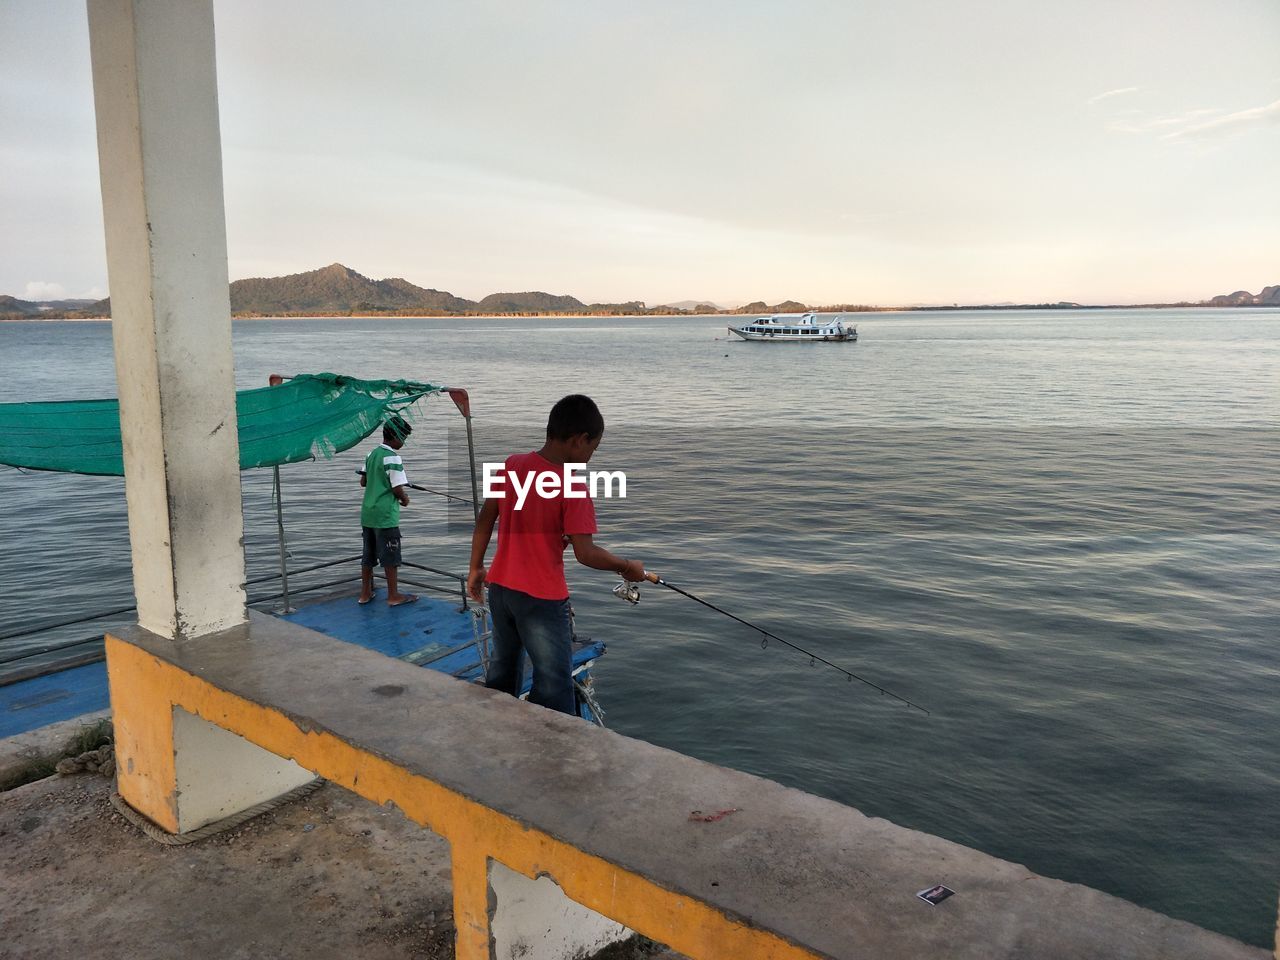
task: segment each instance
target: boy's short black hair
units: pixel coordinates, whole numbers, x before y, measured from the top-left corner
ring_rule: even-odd
[[[585,395],[574,394],[564,397],[553,406],[548,419],[546,434],[549,440],[566,440],[573,436],[585,433],[590,441],[602,435],[604,428],[604,420],[595,402]]]
[[[393,438],[403,441],[412,433],[412,427],[407,421],[398,416],[392,416],[385,421],[383,425],[383,435],[384,439]]]

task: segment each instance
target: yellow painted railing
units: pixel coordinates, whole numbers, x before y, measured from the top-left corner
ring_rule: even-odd
[[[550,877],[569,900],[698,960],[945,957],[977,960],[1079,956],[1213,960],[1260,960],[1270,954],[1080,886],[1052,880],[963,846],[862,815],[852,808],[634,740],[262,615],[252,615],[248,625],[195,640],[169,641],[139,629],[107,638],[106,647],[116,729],[119,790],[129,803],[167,831],[185,831],[283,793],[315,773],[379,804],[390,804],[450,841],[458,958],[491,960],[495,934],[496,862],[527,878]],[[917,899],[915,893],[942,882],[957,893],[937,907]]]
[[[520,822],[396,762],[348,742],[333,732],[305,728],[284,711],[238,696],[117,636],[106,639],[115,722],[120,794],[133,807],[169,832],[178,832],[180,800],[175,759],[174,707],[186,711],[377,803],[393,803],[410,819],[449,840],[459,960],[490,960],[489,860],[495,860],[530,878],[550,875],[570,899],[692,957],[746,960],[797,960],[822,956],[762,929],[752,927],[697,899],[671,891],[659,883],[590,854],[531,825]],[[402,670],[423,671],[397,663]]]

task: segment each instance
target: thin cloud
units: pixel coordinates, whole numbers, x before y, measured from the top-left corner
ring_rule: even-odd
[[[1197,139],[1224,136],[1243,131],[1270,123],[1280,122],[1280,99],[1265,106],[1250,108],[1190,125],[1163,135],[1162,139],[1171,140]]]
[[[1210,122],[1209,118],[1220,118],[1223,114],[1222,108],[1198,108],[1179,115],[1142,120],[1133,120],[1117,116],[1107,123],[1106,128],[1114,132],[1137,135],[1142,134],[1160,134],[1162,139],[1168,139],[1187,130]]]
[[[29,301],[36,301],[57,300],[66,298],[65,288],[60,284],[43,281],[32,281],[27,283],[22,299]]]
[[[1141,89],[1135,86],[1120,88],[1104,92],[1094,96],[1087,101],[1089,105],[1112,97],[1137,92]]]

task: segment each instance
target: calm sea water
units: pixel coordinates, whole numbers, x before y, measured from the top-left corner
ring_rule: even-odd
[[[1280,483],[1276,475],[1280,405],[1280,311],[1163,311],[862,315],[858,345],[757,345],[726,341],[723,319],[241,321],[234,326],[238,385],[261,386],[271,372],[329,371],[457,384],[471,389],[482,459],[536,447],[549,405],[569,391],[597,398],[609,424],[594,466],[627,470],[629,499],[599,503],[600,540],[683,586],[931,709],[929,717],[821,668],[678,596],[651,586],[634,609],[610,597],[611,578],[578,568],[570,574],[580,631],[609,642],[597,678],[609,725],[624,733],[790,784],[1258,944],[1271,943],[1280,856]],[[0,629],[131,602],[122,482],[0,470]],[[114,396],[109,326],[97,323],[0,324],[0,401]],[[295,567],[357,552],[359,449],[330,462],[285,467],[284,500]],[[464,570],[466,522],[420,494],[404,521],[409,559]],[[462,463],[450,404],[430,402],[405,453],[412,480],[437,486]],[[250,576],[273,572],[275,542],[268,470],[243,475]]]

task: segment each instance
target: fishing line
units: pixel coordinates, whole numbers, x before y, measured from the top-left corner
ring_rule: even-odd
[[[845,675],[848,681],[857,680],[909,706],[931,715],[929,710],[881,686],[795,644],[749,621],[727,611],[663,579],[655,574],[646,572],[645,577],[647,581],[667,588],[754,630],[762,635],[762,648],[767,648],[768,640],[774,640],[808,657],[811,667],[819,662]],[[625,596],[620,592],[614,592],[633,603],[638,602],[638,588]]]

